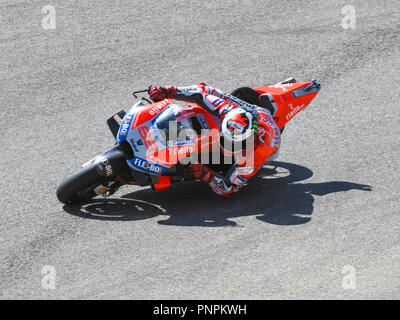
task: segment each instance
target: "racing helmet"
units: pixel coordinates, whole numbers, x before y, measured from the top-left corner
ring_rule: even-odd
[[[259,121],[259,117],[256,110],[248,108],[238,107],[227,112],[223,119],[221,124],[220,145],[222,150],[225,155],[230,155],[241,152],[252,146],[254,142],[254,135],[257,133]]]

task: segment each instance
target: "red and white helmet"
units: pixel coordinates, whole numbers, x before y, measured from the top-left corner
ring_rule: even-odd
[[[224,117],[222,121],[221,128],[220,145],[225,154],[232,154],[240,152],[251,146],[254,142],[254,135],[257,131],[258,127],[258,113],[254,110],[249,110],[239,107],[228,112]]]

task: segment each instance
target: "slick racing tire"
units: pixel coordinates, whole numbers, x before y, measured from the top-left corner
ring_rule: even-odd
[[[106,180],[104,176],[100,175],[97,169],[98,164],[94,163],[85,166],[71,175],[61,183],[57,190],[57,197],[59,201],[65,204],[70,204],[83,202],[92,198],[97,195],[94,191],[95,188],[105,182]]]

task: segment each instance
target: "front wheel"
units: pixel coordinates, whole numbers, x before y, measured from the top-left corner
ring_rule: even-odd
[[[95,188],[107,181],[107,180],[104,176],[100,175],[97,168],[98,164],[96,163],[85,166],[71,175],[61,183],[57,190],[57,197],[61,203],[68,204],[82,202],[91,199],[97,195],[94,191]]]
[[[106,192],[110,195],[116,191],[120,185],[122,185],[121,181],[132,181],[131,171],[127,163],[123,152],[117,144],[110,149],[92,159],[86,163],[83,167],[61,183],[57,190],[57,196],[60,201],[65,204],[83,202],[92,198],[99,194],[106,194]]]

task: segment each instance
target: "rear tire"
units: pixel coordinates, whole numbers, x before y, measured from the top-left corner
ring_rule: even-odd
[[[98,163],[93,163],[85,166],[71,175],[61,183],[57,190],[57,197],[59,201],[65,204],[69,204],[83,202],[92,198],[98,195],[92,190],[103,183],[107,182],[107,180],[104,176],[100,175],[97,169]]]

